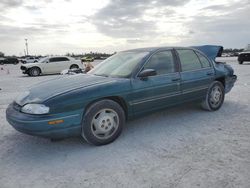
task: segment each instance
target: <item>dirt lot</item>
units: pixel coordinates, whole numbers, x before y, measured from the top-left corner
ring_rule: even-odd
[[[6,74],[7,71],[0,71],[0,177],[0,188],[25,187],[39,188],[90,187],[177,187],[194,188],[192,187],[217,188],[225,187],[232,188],[250,188],[250,182],[250,62],[239,66],[234,58],[227,58],[228,63],[232,65],[238,77],[238,81],[232,91],[226,95],[225,102],[222,108],[216,112],[208,112],[200,110],[199,106],[192,104],[173,108],[142,118],[128,122],[126,127],[119,139],[110,145],[99,147],[90,146],[79,138],[68,139],[58,142],[53,142],[45,139],[22,134],[13,129],[7,122],[5,118],[5,110],[7,106],[20,92],[25,91],[28,87],[41,81],[55,78],[61,75],[43,76],[34,78],[21,75],[18,65],[8,65],[3,67],[9,70],[10,74]]]

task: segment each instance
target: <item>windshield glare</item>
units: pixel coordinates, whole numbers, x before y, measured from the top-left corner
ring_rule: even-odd
[[[44,58],[39,59],[38,63],[44,63],[47,59],[48,61],[48,57],[44,57]]]
[[[138,64],[148,53],[149,52],[121,52],[112,56],[104,61],[88,73],[91,74],[102,76],[119,77],[128,77],[130,76],[132,72]]]

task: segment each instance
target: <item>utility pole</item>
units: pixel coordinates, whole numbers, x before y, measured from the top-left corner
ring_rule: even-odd
[[[29,55],[28,50],[28,39],[25,39],[26,52],[27,56]]]

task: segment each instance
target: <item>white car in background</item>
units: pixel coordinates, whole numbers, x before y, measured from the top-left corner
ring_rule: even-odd
[[[25,64],[28,63],[35,63],[39,61],[39,58],[30,56],[31,57],[25,57],[27,58],[20,59],[21,63]]]
[[[56,74],[61,73],[62,70],[69,69],[83,68],[83,66],[80,60],[76,60],[73,58],[65,56],[51,56],[40,59],[38,62],[34,63],[31,63],[23,65],[20,67],[23,73],[23,74],[27,74],[30,76],[38,76],[42,74]]]

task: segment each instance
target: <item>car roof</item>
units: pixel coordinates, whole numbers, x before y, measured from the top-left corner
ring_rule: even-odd
[[[153,52],[161,50],[170,50],[175,48],[176,49],[192,49],[194,48],[186,47],[181,47],[175,46],[171,47],[168,46],[164,47],[155,47],[141,48],[126,50],[122,52]]]
[[[165,50],[178,49],[176,50],[183,49],[188,49],[201,52],[201,53],[205,55],[211,60],[215,61],[216,56],[217,57],[220,57],[223,50],[223,48],[222,46],[214,45],[201,45],[203,46],[199,46],[181,47],[176,46],[164,47],[159,47],[141,48],[128,50],[122,52],[149,52],[151,54],[158,51]]]

